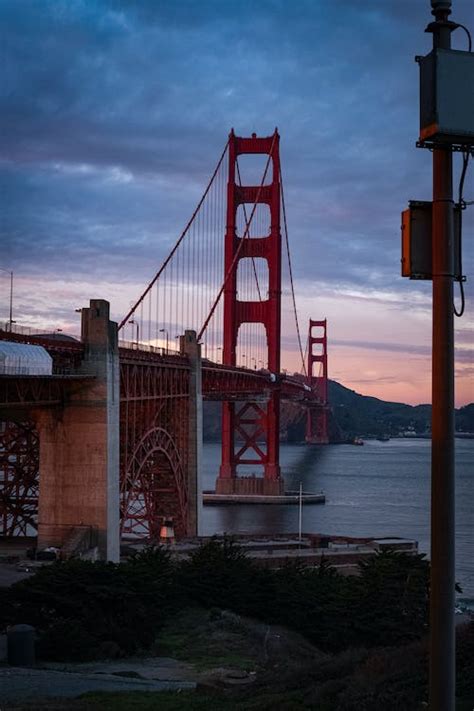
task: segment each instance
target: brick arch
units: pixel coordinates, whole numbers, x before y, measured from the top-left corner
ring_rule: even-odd
[[[187,530],[187,490],[185,472],[181,455],[172,436],[163,427],[153,427],[144,434],[133,451],[127,463],[125,476],[121,483],[121,533],[128,533],[138,537],[158,538],[163,517],[173,517],[176,535],[184,535]]]

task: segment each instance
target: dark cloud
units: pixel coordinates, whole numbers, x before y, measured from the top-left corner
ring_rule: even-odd
[[[426,291],[428,285],[406,284],[399,277],[399,214],[409,198],[430,198],[430,153],[414,149],[417,132],[417,71],[413,55],[429,51],[431,38],[422,31],[430,18],[428,2],[413,3],[406,0],[355,0],[241,1],[237,5],[219,0],[44,0],[4,0],[1,6],[5,63],[1,141],[5,205],[3,263],[29,274],[41,273],[79,278],[84,274],[121,281],[144,281],[153,273],[191,214],[232,126],[240,133],[270,133],[277,123],[282,136],[281,148],[295,277],[337,287],[397,291],[402,299]],[[472,19],[471,0],[457,0],[453,17],[468,23]],[[472,242],[466,245],[466,270],[472,269]],[[474,219],[466,214],[466,231],[473,230]],[[465,189],[474,194],[472,170]],[[472,288],[467,284],[468,305],[472,308]],[[461,46],[465,38],[455,35],[456,46]]]

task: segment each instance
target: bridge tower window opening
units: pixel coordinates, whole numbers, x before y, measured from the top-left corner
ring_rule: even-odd
[[[239,329],[236,350],[236,365],[254,370],[268,369],[268,356],[267,333],[264,325],[260,323],[247,322],[242,324]]]
[[[246,203],[242,203],[237,206],[236,223],[236,233],[239,238],[246,237],[252,239],[264,239],[269,236],[271,229],[271,216],[269,204],[261,203],[256,205],[255,210],[253,204]],[[249,222],[253,211],[253,216],[251,222]],[[264,247],[262,244],[262,252]]]
[[[262,177],[264,176],[268,155],[263,153],[243,153],[238,155],[236,162],[236,181],[238,186],[259,186],[262,182]],[[263,185],[269,185],[273,182],[274,178],[273,172],[274,168],[272,159],[270,159],[270,164],[265,177],[263,181]]]
[[[237,297],[239,301],[252,302],[267,301],[269,294],[269,273],[267,260],[263,258],[244,258],[239,261],[237,269]]]

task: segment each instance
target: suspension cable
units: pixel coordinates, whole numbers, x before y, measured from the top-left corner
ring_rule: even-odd
[[[212,185],[227,152],[230,140],[229,138],[226,143],[217,165],[201,198],[186,226],[166,259],[165,259],[160,268],[134,305],[120,323],[117,330],[121,330],[135,312],[138,306],[141,304],[171,260],[186,235],[201,207]]]
[[[287,223],[286,210],[284,197],[283,180],[282,173],[280,167],[280,178],[281,192],[284,226],[286,247],[289,269],[290,282],[291,286],[292,299],[294,315],[296,326],[298,342],[302,364],[303,371],[306,376],[308,376],[306,367],[305,358],[303,351],[296,302],[294,286],[292,265],[289,244],[288,228]]]
[[[275,132],[272,142],[262,179],[260,184],[244,234],[241,239],[229,269],[225,277],[221,287],[207,318],[200,331],[197,338],[197,342],[201,341],[203,335],[216,309],[220,299],[230,277],[233,272],[238,260],[243,246],[244,240],[248,238],[250,228],[260,197],[265,181],[270,163],[277,134]]]

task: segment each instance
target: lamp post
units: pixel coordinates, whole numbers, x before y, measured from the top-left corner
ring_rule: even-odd
[[[242,354],[241,359],[242,357],[243,362],[244,360],[243,366],[246,367],[246,354]]]
[[[222,351],[222,347],[217,347],[217,357],[216,355],[217,363],[221,362],[219,360],[219,351]]]
[[[131,319],[127,322],[130,324],[135,325],[137,330],[136,333],[136,345],[138,349],[139,339],[139,324],[135,319]]]
[[[166,341],[166,354],[168,354],[169,346],[169,334],[167,329],[165,328],[161,328],[163,329],[159,329],[160,334],[161,333],[165,333]]]
[[[13,297],[13,271],[4,269],[5,268],[0,268],[0,270],[10,275],[10,289],[9,312],[9,331],[11,334],[12,330],[13,318],[12,319]]]

